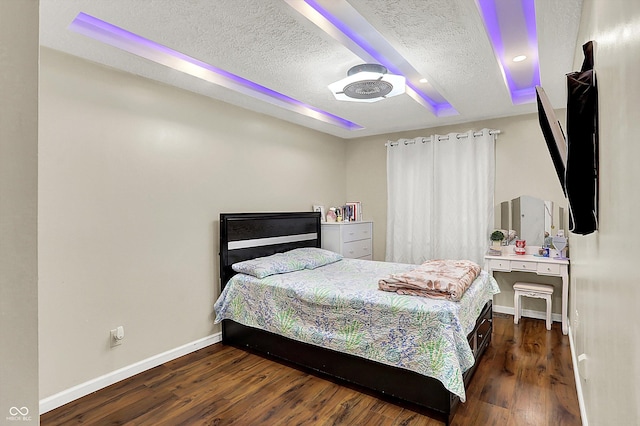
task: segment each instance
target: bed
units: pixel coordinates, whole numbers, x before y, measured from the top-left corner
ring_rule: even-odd
[[[401,296],[377,290],[377,279],[388,273],[405,271],[414,266],[352,259],[333,260],[260,279],[244,273],[237,275],[228,287],[229,280],[236,275],[231,265],[281,253],[313,251],[321,247],[320,216],[316,211],[295,213],[252,213],[220,214],[220,269],[222,293],[216,304],[216,321],[221,321],[223,343],[271,356],[341,381],[345,381],[419,408],[449,424],[460,401],[464,401],[464,388],[470,381],[479,359],[491,341],[492,323],[491,295],[498,291],[494,279],[484,272],[457,303],[412,296]],[[342,325],[333,314],[335,306],[324,307],[328,312],[306,312],[309,298],[325,297],[331,286],[346,296],[340,300],[354,301],[363,286],[371,286],[372,281],[376,290],[357,302],[340,302],[344,304],[356,304],[361,317],[352,311]],[[373,310],[378,305],[386,305],[391,312],[401,308],[418,314],[420,324],[429,323],[429,327],[415,328],[413,316],[403,313],[400,320],[389,318],[389,312]],[[299,315],[298,321],[315,321],[313,332],[292,326],[291,315]],[[383,335],[382,348],[368,343],[367,334]],[[350,324],[360,324],[368,321],[375,323],[373,328],[354,329]],[[259,309],[252,311],[234,302],[240,299]],[[333,339],[331,327],[339,329],[345,339]],[[431,362],[435,354],[443,359],[437,363]],[[284,302],[277,299],[277,294],[284,298]],[[390,328],[383,328],[388,320]]]

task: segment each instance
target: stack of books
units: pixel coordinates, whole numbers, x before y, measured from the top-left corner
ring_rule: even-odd
[[[342,206],[343,214],[343,220],[351,222],[356,221],[362,221],[362,210],[360,202],[347,202],[345,206]]]

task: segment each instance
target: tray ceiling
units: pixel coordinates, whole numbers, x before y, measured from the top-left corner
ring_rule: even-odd
[[[374,103],[339,102],[326,86],[343,78],[351,67],[366,62],[358,48],[329,33],[300,13],[294,0],[111,0],[41,0],[40,36],[42,45],[101,64],[148,78],[343,138],[350,138],[432,127],[535,112],[535,102],[514,105],[475,0],[388,0],[310,1],[306,3],[323,5],[349,23],[354,31],[365,31],[404,61],[402,68],[427,79],[425,91],[433,90],[449,103],[456,114],[439,114],[407,93]],[[350,127],[316,119],[299,111],[196,77],[91,38],[70,29],[70,23],[82,12],[201,62],[278,93],[312,109],[317,109],[357,125]],[[536,0],[535,4],[540,80],[555,108],[564,108],[566,100],[565,74],[572,71],[582,0]],[[519,24],[513,24],[512,31],[518,31]]]

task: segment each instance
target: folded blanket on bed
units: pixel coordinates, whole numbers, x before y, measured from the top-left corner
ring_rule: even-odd
[[[393,274],[386,278],[379,280],[379,289],[400,294],[423,296],[439,299],[445,299],[457,302],[481,271],[480,265],[468,260],[432,260],[424,263],[413,270],[405,273]]]

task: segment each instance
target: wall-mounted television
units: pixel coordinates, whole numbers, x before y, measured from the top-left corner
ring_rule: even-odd
[[[581,70],[567,75],[567,134],[566,139],[552,106],[542,87],[536,87],[539,121],[547,145],[559,180],[568,202],[569,212],[569,228],[572,233],[587,235],[598,229],[598,205],[599,201],[598,180],[599,147],[598,132],[598,98],[594,67],[594,57],[593,53],[594,43],[591,41],[583,45],[584,59]]]

